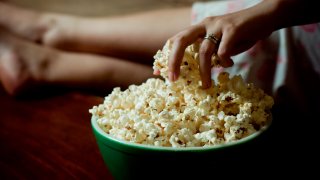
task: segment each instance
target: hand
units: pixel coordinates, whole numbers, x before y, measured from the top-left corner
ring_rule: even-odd
[[[219,16],[205,18],[201,23],[192,26],[171,38],[173,42],[172,52],[169,59],[169,80],[174,81],[179,77],[180,66],[185,49],[189,45],[200,39],[202,41],[199,52],[200,62],[200,72],[203,88],[207,88],[211,86],[211,58],[214,53],[217,53],[223,67],[229,67],[233,65],[231,57],[249,49],[251,47],[259,40],[269,36],[275,28],[272,25],[272,18],[268,7],[255,7],[233,13]],[[202,39],[206,36],[211,34],[220,42],[214,42],[214,40]]]

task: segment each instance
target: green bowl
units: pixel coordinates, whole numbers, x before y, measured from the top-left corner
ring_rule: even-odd
[[[115,179],[148,179],[171,178],[175,177],[182,178],[189,178],[196,175],[197,179],[212,177],[224,177],[238,174],[235,173],[240,173],[246,170],[249,172],[262,165],[264,154],[262,146],[264,134],[271,124],[271,123],[260,131],[235,142],[209,147],[189,147],[183,148],[159,147],[148,145],[142,145],[119,140],[112,137],[103,131],[99,126],[95,118],[91,118],[91,122],[94,134],[100,151],[106,165]]]

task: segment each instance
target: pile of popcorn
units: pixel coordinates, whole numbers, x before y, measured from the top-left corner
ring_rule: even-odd
[[[120,88],[116,88],[105,98],[104,103],[93,107],[89,111],[102,129],[115,138],[135,143],[159,146],[174,147],[196,147],[217,145],[239,140],[252,134],[260,130],[267,125],[271,119],[271,115],[270,110],[274,103],[272,97],[265,94],[262,90],[244,82],[240,76],[234,76],[230,78],[228,73],[223,72],[218,75],[218,82],[213,82],[212,88],[206,89],[202,89],[199,71],[198,45],[191,45],[186,49],[182,63],[179,79],[174,82],[170,82],[167,77],[168,71],[168,59],[171,47],[171,42],[167,42],[163,49],[158,51],[154,58],[154,70],[158,71],[165,80],[159,79],[151,78],[141,85],[132,85],[127,89],[121,92]]]

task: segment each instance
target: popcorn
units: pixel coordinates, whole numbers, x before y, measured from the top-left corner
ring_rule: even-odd
[[[217,82],[212,81],[212,86],[208,89],[202,89],[199,70],[199,44],[194,44],[186,48],[180,69],[180,78],[175,82],[168,81],[168,59],[171,49],[172,44],[169,40],[161,51],[160,49],[154,57],[155,59],[153,69],[159,71],[164,80],[151,78],[141,85],[132,85],[127,89],[121,92],[120,88],[114,88],[111,94],[105,97],[104,103],[96,106],[89,110],[93,117],[105,132],[116,138],[127,141],[142,144],[180,148],[187,147],[210,146],[236,141],[248,136],[258,131],[269,123],[271,116],[270,110],[274,103],[272,97],[265,94],[262,90],[244,82],[241,76],[237,76],[229,77],[229,74],[225,72],[219,73]],[[218,59],[214,59],[214,65],[217,64]]]

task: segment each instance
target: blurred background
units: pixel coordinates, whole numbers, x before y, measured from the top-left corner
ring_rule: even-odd
[[[22,7],[43,11],[57,12],[64,13],[79,15],[88,16],[98,16],[113,15],[127,13],[131,13],[143,10],[150,10],[160,8],[167,8],[172,7],[187,6],[191,4],[197,0],[4,0],[7,2],[18,5]],[[201,1],[208,1],[206,0],[198,0]]]

